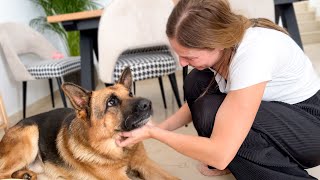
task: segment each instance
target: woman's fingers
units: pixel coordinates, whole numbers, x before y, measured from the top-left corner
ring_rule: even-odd
[[[128,132],[122,132],[121,131],[120,136],[125,137],[132,137],[132,132],[130,131]]]
[[[116,138],[115,137],[116,143],[119,147],[123,147],[132,145],[138,142],[137,137],[135,137],[133,136],[133,132],[131,131],[127,132],[123,132],[119,133],[117,137]]]
[[[142,141],[150,137],[149,128],[152,125],[148,124],[143,127],[127,132],[123,132],[119,133],[119,139],[117,136],[116,141],[117,145],[121,147],[129,146]]]
[[[129,145],[133,143],[132,141],[134,141],[132,139],[128,138],[126,140],[122,140],[118,139],[116,140],[116,144],[120,147],[124,147]]]

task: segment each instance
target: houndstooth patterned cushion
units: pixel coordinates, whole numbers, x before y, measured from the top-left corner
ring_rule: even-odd
[[[143,80],[145,79],[154,78],[174,73],[176,69],[176,62],[175,60],[166,46],[160,46],[156,47],[131,50],[125,51],[119,58],[116,64],[114,72],[114,79],[116,83],[119,79],[121,74],[124,69],[129,66],[132,72],[133,77],[133,81]]]
[[[124,55],[132,54],[143,53],[150,52],[148,53],[155,52],[164,52],[168,53],[170,52],[167,46],[156,46],[152,47],[140,48],[135,49],[131,49],[127,50],[122,53]]]
[[[70,57],[58,60],[46,60],[38,62],[38,63],[26,65],[26,67],[29,73],[36,79],[46,79],[50,78],[61,77],[65,75],[73,72],[79,70],[81,66],[80,57],[81,56],[76,56],[78,57]]]

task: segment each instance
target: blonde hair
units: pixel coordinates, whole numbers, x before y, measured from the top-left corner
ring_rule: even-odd
[[[241,15],[236,14],[232,12],[229,2],[226,0],[180,0],[173,10],[168,20],[167,25],[166,34],[170,39],[175,38],[180,45],[190,48],[204,49],[225,48],[233,47],[241,41],[247,28],[251,26],[268,28],[277,30],[288,34],[283,28],[275,24],[271,21],[267,19],[261,18],[251,20]]]
[[[224,50],[220,59],[218,68],[216,71],[220,73],[228,69],[232,57],[236,50],[237,46],[241,41],[246,31],[250,27],[260,27],[278,30],[286,34],[288,34],[286,30],[269,20],[264,18],[250,19],[238,14],[233,13],[228,0],[180,0],[173,10],[167,22],[166,33],[169,39],[175,39],[180,45],[188,48],[205,49],[223,48]],[[215,82],[213,78],[207,89]]]

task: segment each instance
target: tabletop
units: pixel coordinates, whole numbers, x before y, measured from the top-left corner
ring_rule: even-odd
[[[74,20],[80,20],[92,18],[99,17],[102,15],[103,9],[98,9],[100,10],[95,10],[79,12],[65,14],[49,16],[47,17],[47,21],[50,23],[55,23],[67,21]]]

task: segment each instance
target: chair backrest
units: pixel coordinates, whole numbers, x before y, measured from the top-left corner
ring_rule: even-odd
[[[2,100],[2,96],[0,94],[0,129],[5,129],[5,131],[8,127],[8,120],[5,107],[4,104]]]
[[[244,15],[249,18],[262,18],[260,17],[266,18],[274,22],[275,20],[275,15],[274,0],[229,0],[231,6],[233,11],[238,13]]]
[[[57,51],[55,47],[46,39],[39,33],[28,26],[21,24],[9,22],[0,24],[0,45],[2,49],[5,59],[6,59],[15,79],[18,81],[23,81],[30,80],[34,79],[27,71],[19,56],[25,54],[34,54],[38,56],[42,59],[50,59],[53,53]]]
[[[102,81],[106,83],[113,83],[113,73],[116,62],[121,53],[126,50],[131,49],[162,45],[169,45],[169,43],[165,32],[167,20],[174,6],[173,1],[171,0],[114,0],[105,7],[104,11],[100,20],[98,35],[99,53],[99,76]]]

